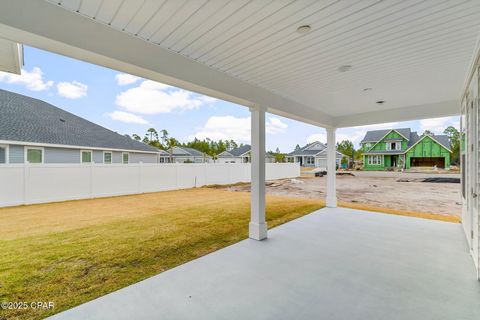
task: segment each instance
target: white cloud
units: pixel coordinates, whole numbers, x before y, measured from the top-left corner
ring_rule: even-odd
[[[271,117],[267,119],[266,124],[266,133],[271,134],[285,133],[288,126],[287,124],[281,121],[281,119],[275,117]]]
[[[43,77],[43,71],[38,67],[34,67],[30,72],[24,69],[21,70],[21,75],[18,75],[4,72],[0,72],[0,82],[4,82],[12,84],[19,84],[23,85],[28,89],[34,91],[43,91],[49,89],[55,83],[52,81],[45,81]]]
[[[207,121],[203,127],[199,129],[196,133],[188,137],[189,141],[194,138],[203,139],[209,138],[213,140],[228,140],[232,139],[239,142],[250,143],[251,133],[251,121],[250,117],[220,116],[212,116]],[[289,126],[283,122],[278,118],[274,117],[269,117],[266,122],[266,133],[272,135],[284,133]]]
[[[185,110],[196,109],[207,102],[212,103],[212,98],[207,98],[188,91],[176,88],[150,80],[145,80],[138,86],[127,90],[117,95],[115,103],[123,109],[129,112],[141,114],[154,114],[167,113],[176,110]]]
[[[425,130],[429,130],[435,134],[443,134],[444,129],[450,125],[454,126],[458,129],[459,128],[459,124],[458,117],[445,117],[441,118],[425,119],[419,121],[420,125],[418,134],[422,134]]]
[[[130,113],[116,110],[116,111],[111,112],[106,114],[108,116],[112,119],[118,121],[126,123],[141,124],[148,124],[148,121],[137,115]]]
[[[142,78],[136,76],[124,73],[120,73],[122,74],[117,74],[115,77],[116,80],[118,85],[127,85],[132,84],[136,82]]]
[[[88,86],[84,84],[77,81],[74,81],[70,82],[61,82],[57,84],[57,91],[60,96],[71,99],[77,99],[83,97],[87,95]]]

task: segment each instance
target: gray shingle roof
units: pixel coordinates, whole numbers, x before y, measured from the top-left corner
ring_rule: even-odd
[[[379,130],[367,131],[366,135],[365,136],[360,143],[365,142],[377,142],[390,132],[392,129],[386,129],[384,130]],[[411,133],[411,129],[409,128],[402,128],[398,129],[394,129],[395,130],[408,139],[409,139]]]
[[[204,155],[203,153],[195,149],[186,147],[175,146],[174,148],[173,146],[172,155],[175,156],[186,156],[203,157]]]
[[[157,149],[150,146],[117,133],[63,110],[43,101],[22,95],[0,89],[0,140],[39,143],[111,149],[130,150],[152,152],[157,152]]]
[[[242,155],[250,151],[251,150],[251,146],[247,144],[233,149],[229,151],[228,152],[233,155],[231,156],[237,157]]]
[[[326,149],[326,145],[320,142],[316,141],[315,141],[304,146],[297,150],[295,150],[289,153],[288,155],[291,156],[295,155],[299,156],[306,155],[314,155],[319,153]],[[313,149],[315,150],[307,149],[318,142],[321,146],[321,149]]]

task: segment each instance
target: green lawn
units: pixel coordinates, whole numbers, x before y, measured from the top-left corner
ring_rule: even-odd
[[[204,188],[129,196],[67,202],[0,209],[0,237],[2,252],[0,256],[0,301],[52,301],[56,304],[54,310],[0,310],[0,319],[39,319],[83,303],[239,241],[246,238],[249,218],[249,194]],[[270,196],[267,199],[267,220],[270,228],[311,212],[323,206],[324,201]]]

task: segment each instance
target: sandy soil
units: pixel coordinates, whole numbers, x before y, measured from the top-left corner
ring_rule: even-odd
[[[338,200],[343,202],[365,204],[377,207],[457,216],[461,215],[460,183],[436,183],[420,182],[425,178],[433,176],[424,174],[376,173],[354,172],[354,176],[337,176],[337,194]],[[285,195],[313,199],[318,198],[325,199],[326,193],[326,176],[324,177],[304,177],[296,179],[286,179],[267,182],[267,193],[274,195]],[[239,185],[226,187],[229,191],[250,191],[250,184]],[[447,177],[458,177],[458,175],[447,175]]]

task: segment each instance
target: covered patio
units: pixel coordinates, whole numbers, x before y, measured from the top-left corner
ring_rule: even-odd
[[[420,319],[425,320],[476,319],[480,317],[480,287],[474,279],[475,272],[460,224],[451,223],[340,208],[326,208],[270,230],[268,240],[262,241],[246,240],[148,279],[52,317],[51,319],[301,319]]]
[[[479,252],[478,90],[480,1],[332,1],[175,1],[17,0],[0,2],[0,35],[11,49],[18,43],[28,45],[242,105],[251,110],[251,219],[248,227],[250,239],[58,315],[57,319],[149,319],[153,318],[172,319],[280,319],[476,319],[480,317]],[[449,116],[461,114],[462,118],[463,235],[460,225],[337,208],[335,161],[336,128]],[[316,125],[327,130],[327,208],[267,232],[265,216],[265,116],[266,112]]]

